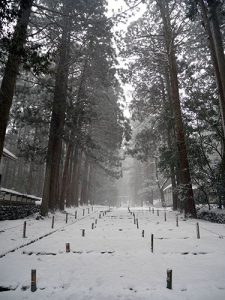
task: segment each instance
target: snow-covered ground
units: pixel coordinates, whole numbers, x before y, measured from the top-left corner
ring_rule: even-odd
[[[24,220],[8,221],[0,221],[0,291],[5,287],[11,288],[12,290],[1,292],[0,299],[35,299],[42,300],[47,299],[62,300],[66,299],[77,300],[109,300],[122,299],[130,300],[134,299],[143,300],[151,299],[158,300],[181,300],[185,299],[196,300],[225,300],[225,225],[199,221],[201,239],[196,238],[196,220],[184,220],[179,215],[179,227],[176,226],[176,217],[174,212],[167,212],[167,221],[164,220],[164,212],[160,211],[158,216],[155,209],[154,214],[143,208],[131,208],[138,219],[139,228],[134,224],[133,217],[125,208],[113,209],[99,219],[99,211],[107,210],[107,207],[94,207],[94,211],[87,214],[86,208],[84,218],[82,208],[78,209],[78,221],[73,217],[74,209],[70,211],[68,223],[65,224],[65,214],[55,213],[55,227],[51,230],[51,216],[43,220],[27,219],[27,238],[22,238],[23,224]],[[31,269],[36,269],[37,275],[37,292],[30,292]],[[166,289],[166,273],[168,268],[173,270],[173,290]],[[154,234],[154,253],[151,252],[151,234]],[[71,252],[67,254],[65,244],[70,243]],[[51,232],[53,233],[38,240],[38,238]],[[85,229],[85,236],[82,238],[82,229]],[[94,230],[92,225],[97,220]],[[146,232],[142,238],[142,230]],[[29,245],[19,248],[24,244]],[[14,252],[8,252],[17,248]]]

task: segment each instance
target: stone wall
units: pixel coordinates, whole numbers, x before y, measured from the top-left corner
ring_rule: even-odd
[[[24,218],[34,213],[39,212],[40,208],[40,206],[34,205],[28,205],[24,204],[26,205],[0,205],[0,221],[3,220],[12,220]]]

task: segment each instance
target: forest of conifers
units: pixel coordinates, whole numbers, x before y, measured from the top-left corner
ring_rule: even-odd
[[[140,182],[140,174],[135,171],[135,190],[145,188],[145,202],[149,201],[152,187],[157,187],[164,205],[163,190],[168,183],[172,184],[173,209],[184,209],[186,214],[196,217],[196,203],[216,203],[220,209],[225,205],[225,56],[224,52],[225,32],[225,4],[223,0],[124,0],[121,8],[115,12],[112,4],[119,1],[91,0],[1,0],[0,5],[0,74],[1,80],[0,103],[0,159],[5,146],[17,156],[17,160],[5,162],[3,167],[2,186],[42,197],[41,214],[46,215],[49,210],[64,210],[64,206],[76,206],[89,203],[117,204],[117,179],[123,175],[123,162],[126,156],[130,156],[141,162],[142,169],[146,169],[144,181]],[[131,86],[132,96],[129,104],[130,118],[124,116],[126,93],[124,86]],[[197,187],[198,197],[193,192],[193,186]]]

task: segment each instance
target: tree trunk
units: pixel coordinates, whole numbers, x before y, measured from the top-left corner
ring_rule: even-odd
[[[68,183],[67,181],[68,179],[69,173],[68,175],[69,169],[69,163],[71,158],[72,150],[72,145],[70,141],[67,148],[67,149],[65,161],[63,174],[62,181],[62,185],[60,197],[60,207],[59,205],[60,210],[64,210],[64,206],[66,195],[66,191]]]
[[[81,166],[82,154],[78,147],[76,147],[76,149],[74,153],[74,162],[72,175],[71,186],[71,202],[72,202],[74,206],[78,207],[79,203],[79,182],[80,172]]]
[[[65,194],[66,203],[66,207],[71,207],[73,204],[71,200],[71,191],[72,185],[71,187],[72,175],[73,165],[74,149],[74,145],[72,145],[72,149],[69,162],[68,171],[67,182]]]
[[[204,27],[208,35],[209,41],[209,46],[215,75],[219,94],[219,99],[220,109],[222,121],[223,135],[225,140],[225,59],[222,40],[219,24],[218,24],[216,8],[213,4],[209,5],[209,12],[203,0],[198,0],[201,8],[202,16],[204,24]]]
[[[81,205],[89,203],[88,202],[88,191],[89,175],[89,162],[87,157],[86,156],[85,161],[83,175],[81,190],[81,200],[80,198]]]
[[[184,129],[181,110],[179,91],[178,82],[178,75],[176,58],[175,53],[175,49],[170,17],[169,12],[168,3],[164,0],[157,0],[163,22],[165,43],[168,57],[169,71],[170,76],[171,94],[173,110],[174,115],[175,119],[175,128],[176,138],[181,174],[181,182],[183,193],[183,198],[185,210],[185,213],[191,215],[192,217],[196,217],[196,213],[194,200],[192,186],[189,169],[185,139]]]
[[[27,33],[27,27],[29,22],[33,0],[20,0],[20,9],[16,27],[15,28],[10,47],[8,58],[4,72],[1,85],[0,94],[0,161],[1,161],[4,143],[9,114],[12,103],[15,88],[16,84],[16,80],[19,70],[24,45],[26,41]]]
[[[56,76],[54,94],[49,138],[47,155],[46,162],[46,166],[44,186],[42,203],[41,210],[41,215],[46,215],[48,212],[48,208],[53,210],[58,207],[59,201],[59,184],[60,166],[62,150],[62,139],[64,127],[66,106],[66,101],[68,80],[69,66],[68,62],[70,50],[70,20],[68,16],[70,5],[65,3],[63,9],[64,14],[62,38],[59,47],[59,60],[58,67],[56,72]]]
[[[172,108],[171,89],[168,71],[168,68],[165,68],[165,77],[166,87],[168,102],[169,105],[166,105],[166,96],[163,79],[162,82],[163,101],[165,107],[169,106],[169,117],[170,119],[168,123],[167,121],[167,132],[166,136],[168,148],[169,148],[171,153],[175,152],[174,151],[175,129],[174,131],[175,126],[174,121],[174,116]],[[174,161],[170,161],[170,175],[172,187],[173,210],[177,210],[178,206],[178,199],[177,190],[176,192],[177,186],[175,172],[175,166]],[[177,152],[176,155],[177,157]]]

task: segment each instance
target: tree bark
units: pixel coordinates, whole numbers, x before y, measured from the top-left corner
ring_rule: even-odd
[[[88,202],[88,192],[89,176],[89,162],[87,157],[86,156],[85,161],[83,175],[81,190],[81,194],[80,203],[81,205],[89,203]]]
[[[216,80],[218,89],[219,97],[219,102],[222,121],[223,135],[225,140],[225,59],[223,45],[220,28],[219,26],[216,9],[215,5],[212,2],[211,6],[209,3],[209,12],[203,0],[199,0],[200,5],[205,29],[209,39],[209,47],[213,65]]]
[[[70,195],[71,202],[74,206],[78,207],[79,203],[79,180],[80,174],[82,153],[77,146],[75,151],[74,154],[74,160],[72,176],[71,185],[71,197]]]
[[[168,5],[167,1],[163,0],[156,0],[160,11],[163,22],[164,36],[168,59],[171,89],[172,107],[175,119],[175,129],[178,152],[181,174],[181,182],[183,193],[183,199],[184,203],[185,213],[191,215],[192,217],[196,217],[196,213],[193,193],[188,161],[183,122],[182,117],[180,101],[178,82],[178,77],[177,64],[175,52],[174,38],[173,37]]]
[[[7,62],[5,68],[1,85],[0,94],[0,161],[1,161],[4,143],[9,114],[12,103],[15,88],[16,84],[16,79],[18,74],[22,56],[24,44],[25,44],[27,35],[27,27],[29,22],[33,0],[20,0],[20,9],[16,27],[15,28],[11,43]]]
[[[60,197],[60,204],[59,206],[60,210],[64,210],[64,206],[66,195],[66,191],[68,183],[67,180],[68,180],[69,172],[69,163],[71,158],[72,150],[72,144],[73,143],[69,142],[67,149],[65,161],[63,173],[62,184],[61,192]]]

